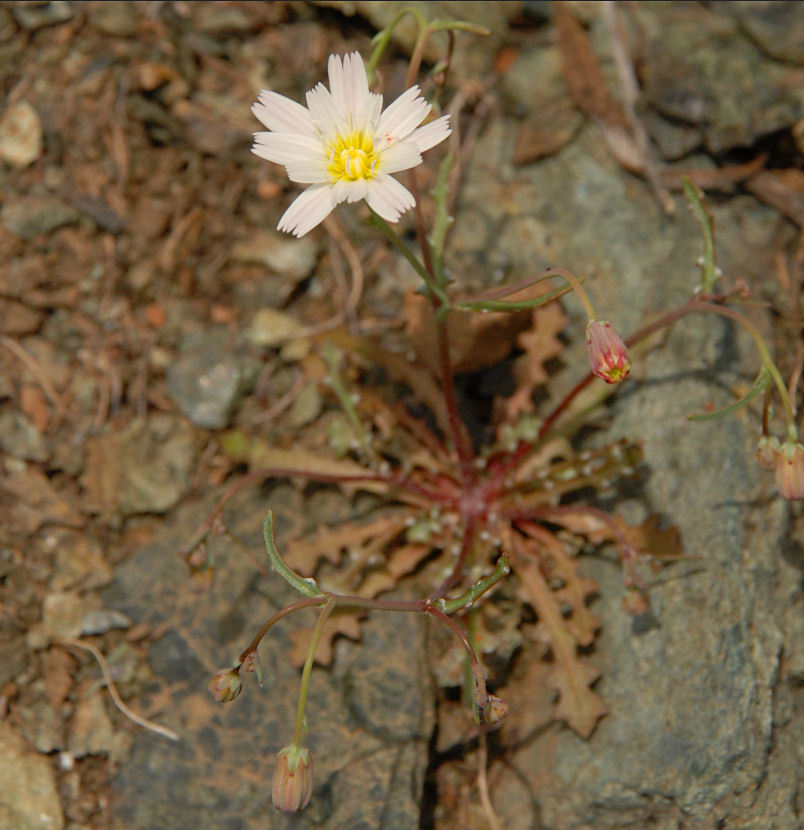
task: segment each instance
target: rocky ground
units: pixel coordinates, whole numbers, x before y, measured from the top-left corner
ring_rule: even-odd
[[[299,674],[290,662],[291,628],[280,626],[260,652],[267,680],[226,708],[214,703],[205,685],[290,593],[265,574],[259,526],[271,507],[281,538],[368,509],[326,488],[301,489],[281,480],[241,492],[226,509],[228,533],[215,544],[215,581],[203,592],[178,555],[227,483],[243,472],[222,448],[221,436],[232,427],[288,444],[330,405],[304,377],[311,333],[336,325],[398,339],[405,293],[417,278],[365,225],[362,207],[349,207],[300,242],[272,230],[295,192],[281,169],[250,154],[251,104],[262,87],[296,98],[323,78],[330,52],[371,51],[370,38],[403,3],[24,2],[0,4],[0,492],[0,826],[17,830],[105,828],[470,828],[491,826],[476,791],[477,751],[471,720],[429,665],[431,632],[414,617],[369,617],[360,641],[338,640],[332,668],[314,670],[309,713],[317,783],[311,807],[299,818],[280,817],[269,804],[274,754],[288,739]],[[456,110],[467,161],[448,252],[455,279],[468,292],[560,265],[585,276],[603,315],[632,331],[652,312],[683,303],[696,283],[701,237],[677,187],[684,171],[704,187],[717,225],[718,261],[728,281],[745,280],[756,303],[746,310],[770,342],[786,378],[802,368],[801,233],[804,223],[804,7],[797,3],[570,4],[418,2],[426,16],[466,16],[490,29],[488,38],[459,33],[444,102]],[[550,698],[535,670],[489,750],[488,784],[500,825],[509,828],[767,828],[795,830],[803,821],[804,715],[804,521],[799,504],[784,503],[753,459],[759,424],[756,410],[704,425],[687,422],[688,413],[724,405],[749,386],[759,365],[750,338],[719,320],[686,320],[639,362],[589,444],[627,437],[645,442],[642,480],[606,506],[637,523],[652,513],[680,529],[687,557],[654,575],[652,625],[640,628],[622,608],[622,574],[606,551],[583,557],[582,569],[601,586],[593,607],[603,626],[589,657],[602,674],[596,688],[611,710],[587,741],[549,717]],[[554,372],[557,387],[568,389],[583,367],[583,319],[567,300],[567,347]],[[412,40],[404,26],[379,67],[386,101],[402,90]],[[176,734],[175,741],[124,716],[109,695],[98,654],[131,710]],[[446,40],[433,39],[426,61],[438,60]],[[525,658],[506,664],[512,674],[531,670]],[[432,186],[434,168],[424,167],[422,191]],[[461,381],[471,403],[475,377]]]

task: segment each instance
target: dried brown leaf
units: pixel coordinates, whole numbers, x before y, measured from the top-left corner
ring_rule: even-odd
[[[73,504],[57,492],[46,475],[31,467],[21,470],[16,470],[5,474],[0,480],[0,511],[4,517],[0,529],[0,539],[17,540],[28,537],[47,524],[52,524],[73,527],[82,527],[83,519]]]
[[[72,672],[76,664],[74,658],[64,649],[53,646],[44,652],[42,660],[42,672],[45,684],[45,690],[49,703],[55,708],[60,707],[66,699],[74,683]]]
[[[337,344],[351,353],[361,357],[371,365],[383,367],[391,375],[416,390],[417,400],[431,410],[440,428],[445,434],[449,434],[450,426],[443,394],[439,385],[433,375],[425,366],[417,364],[404,355],[389,352],[380,348],[375,342],[368,339],[351,338],[339,333],[338,337],[333,339]]]
[[[342,635],[358,641],[361,637],[361,626],[357,612],[341,612],[332,616],[327,622],[321,635],[316,653],[315,660],[319,665],[328,666],[332,664],[334,653],[334,641],[337,636]],[[304,664],[314,629],[310,627],[294,629],[290,635],[292,643],[290,654],[291,663],[296,667],[300,667]]]
[[[364,563],[373,556],[380,553],[387,544],[404,529],[408,514],[401,516],[382,516],[366,524],[345,523],[335,527],[323,527],[312,535],[302,538],[288,541],[285,546],[284,559],[292,569],[308,576],[313,574],[321,559],[326,559],[335,565],[339,564],[343,551],[352,551],[355,560]]]
[[[395,548],[392,552],[385,567],[389,573],[395,580],[412,572],[430,553],[432,549],[430,545],[420,544],[408,544]]]
[[[502,724],[502,739],[507,745],[509,736],[514,741],[523,740],[554,719],[553,693],[548,684],[553,667],[538,657],[528,659],[532,648],[523,650],[521,665],[517,664],[512,679],[503,687],[494,692],[509,705],[509,715]]]
[[[554,6],[555,23],[558,37],[557,43],[562,59],[562,70],[570,95],[580,109],[599,123],[625,130],[627,126],[627,120],[621,105],[614,99],[588,35],[583,26],[574,15],[568,3],[558,1]]]
[[[533,606],[547,634],[554,661],[554,668],[548,679],[549,685],[559,693],[555,716],[567,722],[569,726],[584,738],[589,737],[599,719],[609,712],[602,700],[590,687],[599,675],[599,671],[578,656],[576,641],[561,613],[559,606],[540,569],[530,542],[517,534],[511,534],[512,546],[512,564],[526,591],[528,600]]]
[[[515,312],[492,312],[485,314],[453,312],[447,316],[447,326],[452,364],[455,372],[475,371],[495,364],[504,359],[515,346],[517,335],[528,326],[530,315],[527,311]],[[410,291],[405,295],[402,313],[407,334],[421,362],[428,366],[435,376],[440,374],[437,356],[436,328],[431,307],[428,300],[420,294]]]
[[[311,480],[353,485],[359,483],[360,488],[376,492],[386,492],[387,486],[383,482],[371,480],[376,476],[375,472],[347,459],[335,459],[310,450],[280,448],[255,439],[250,439],[241,432],[233,430],[223,438],[223,450],[234,460],[248,463],[251,469],[262,469],[271,470],[271,474],[278,476],[307,478]]]
[[[559,662],[548,679],[548,684],[560,693],[555,715],[559,719],[564,720],[580,735],[586,739],[590,736],[598,720],[608,714],[609,710],[601,699],[590,687],[600,676],[599,670],[576,656],[571,660]]]
[[[559,355],[565,346],[557,336],[567,324],[567,317],[557,302],[533,309],[531,319],[531,326],[518,336],[518,346],[524,350],[524,354],[515,361],[514,371],[517,381],[517,389],[504,403],[506,422],[514,421],[520,413],[532,411],[534,407],[531,397],[534,390],[548,380],[548,373],[544,367],[545,363]]]
[[[621,517],[614,517],[629,544],[639,552],[657,560],[673,560],[684,556],[679,529],[674,524],[662,529],[660,516],[654,514],[649,516],[640,525],[634,526],[627,525]]]
[[[87,443],[84,471],[81,481],[85,491],[85,508],[88,512],[100,514],[104,521],[111,522],[117,514],[122,473],[120,466],[120,454],[121,440],[118,432],[92,438]]]
[[[581,646],[591,645],[600,626],[600,618],[591,612],[586,605],[588,598],[597,593],[599,586],[593,581],[585,578],[578,573],[578,566],[568,553],[564,544],[549,531],[536,523],[522,522],[517,525],[520,529],[537,542],[546,554],[540,557],[543,569],[550,580],[559,580],[563,587],[554,590],[553,596],[564,606],[570,609],[569,615],[564,614],[564,621],[570,633]]]

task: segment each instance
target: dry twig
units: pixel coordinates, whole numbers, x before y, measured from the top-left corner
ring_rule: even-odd
[[[110,695],[117,708],[128,718],[142,727],[175,741],[179,740],[179,735],[168,728],[152,722],[132,711],[124,702],[117,691],[109,666],[101,652],[93,644],[70,638],[59,641],[66,646],[87,651],[93,655],[99,664]]]

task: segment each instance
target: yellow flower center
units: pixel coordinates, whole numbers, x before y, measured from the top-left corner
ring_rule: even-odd
[[[348,181],[369,180],[377,174],[378,155],[375,151],[372,136],[362,131],[355,130],[345,135],[339,135],[327,148],[329,160],[327,167],[327,173],[333,183],[342,180]]]

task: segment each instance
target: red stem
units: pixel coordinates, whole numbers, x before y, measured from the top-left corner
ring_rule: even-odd
[[[458,582],[462,574],[472,543],[474,537],[475,525],[474,520],[470,517],[465,525],[461,548],[458,558],[452,571],[445,581],[429,596],[431,600],[444,597]]]

